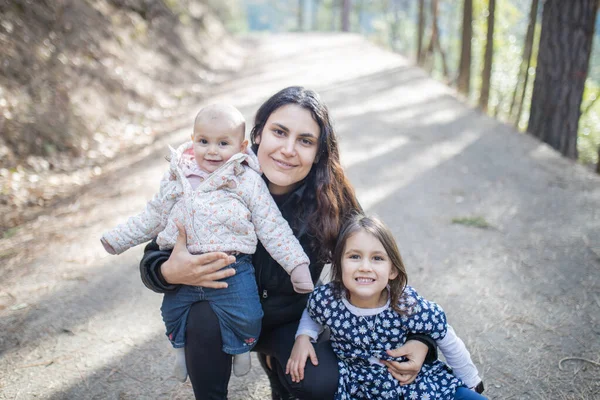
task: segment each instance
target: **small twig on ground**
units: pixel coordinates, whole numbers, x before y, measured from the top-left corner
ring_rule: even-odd
[[[572,360],[576,360],[586,362],[596,366],[600,367],[600,362],[598,362],[583,358],[579,357],[566,357],[562,359],[561,359],[558,364],[559,370],[563,370],[562,363],[565,361]]]
[[[17,369],[21,369],[33,367],[42,366],[48,366],[54,363],[54,360],[49,360],[51,361],[47,361],[41,362],[28,364],[16,367]]]

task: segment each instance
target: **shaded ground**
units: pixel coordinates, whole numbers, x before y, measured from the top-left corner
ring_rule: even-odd
[[[600,362],[600,179],[531,138],[517,132],[464,105],[451,90],[432,80],[400,56],[378,49],[356,35],[304,35],[260,36],[247,67],[237,78],[221,85],[208,101],[231,101],[250,119],[262,101],[277,90],[291,84],[302,84],[318,90],[329,106],[341,138],[342,161],[367,212],[379,214],[393,229],[408,267],[409,281],[425,296],[443,305],[453,326],[466,343],[487,385],[486,395],[493,399],[600,399],[600,367],[586,361],[561,359],[572,356]],[[159,313],[160,296],[143,288],[136,269],[142,248],[136,248],[119,257],[105,256],[98,240],[100,233],[141,208],[156,189],[166,163],[162,159],[166,145],[157,142],[141,160],[101,177],[73,200],[18,228],[12,237],[0,241],[0,282],[0,398],[193,399],[191,388],[170,378],[171,357]],[[230,399],[267,399],[266,379],[256,363],[250,376],[231,379]],[[451,223],[454,218],[481,218],[491,226],[486,229]],[[172,146],[187,138],[188,129],[163,138]]]

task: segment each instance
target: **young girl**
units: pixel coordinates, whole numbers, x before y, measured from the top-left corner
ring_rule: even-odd
[[[309,268],[309,260],[291,229],[281,214],[261,176],[257,157],[247,147],[248,142],[245,138],[245,122],[241,113],[233,106],[216,104],[204,108],[197,114],[191,141],[172,151],[169,169],[161,182],[160,190],[148,204],[144,211],[103,235],[101,242],[110,254],[119,254],[158,235],[157,242],[161,249],[172,249],[178,238],[177,221],[183,225],[187,234],[187,248],[191,254],[218,252],[224,257],[228,255],[236,274],[223,280],[227,286],[223,289],[193,286],[182,286],[176,291],[165,294],[161,309],[167,336],[176,350],[175,377],[185,382],[187,374],[184,351],[187,319],[192,304],[207,300],[219,319],[224,353],[235,355],[233,362],[233,373],[240,377],[250,370],[250,351],[259,337],[263,315],[250,254],[255,253],[258,238],[264,247],[290,275],[294,290],[299,293],[308,293],[314,288]]]
[[[296,383],[302,380],[306,360],[309,356],[314,365],[317,361],[311,341],[315,340],[324,327],[329,328],[332,346],[338,359],[339,379],[335,400],[350,399],[485,399],[477,393],[483,391],[483,385],[463,343],[446,324],[446,317],[440,306],[421,297],[412,287],[406,286],[407,276],[398,248],[389,229],[378,219],[361,215],[354,215],[342,226],[333,257],[332,268],[332,282],[317,288],[311,295],[297,333],[296,341],[285,370]],[[390,361],[406,361],[392,358],[387,352],[402,345],[408,333],[424,333],[433,338],[455,371],[439,360],[423,366],[415,381],[411,384],[402,386],[389,372],[386,364]]]

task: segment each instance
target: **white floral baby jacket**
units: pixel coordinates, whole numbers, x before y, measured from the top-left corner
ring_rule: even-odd
[[[299,265],[309,265],[309,260],[287,222],[282,216],[262,177],[257,158],[250,149],[245,153],[237,153],[193,189],[183,170],[186,162],[193,161],[193,142],[187,142],[175,150],[171,148],[170,167],[160,183],[160,190],[147,205],[145,210],[103,235],[103,239],[111,245],[118,255],[132,247],[150,240],[158,235],[157,242],[161,249],[172,249],[179,234],[175,222],[180,221],[186,228],[188,252],[194,254],[218,251],[252,254],[256,251],[257,239],[261,241],[265,248],[278,263],[289,273]]]

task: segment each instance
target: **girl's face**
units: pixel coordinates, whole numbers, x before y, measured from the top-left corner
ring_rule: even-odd
[[[310,111],[296,104],[288,104],[277,109],[269,116],[260,135],[256,137],[255,142],[259,144],[257,155],[262,170],[269,181],[269,189],[272,194],[284,194],[293,190],[309,173],[314,163],[318,149],[320,130]]]
[[[341,257],[342,281],[349,295],[349,302],[355,306],[363,308],[375,308],[385,305],[387,298],[387,292],[386,287],[389,281],[397,277],[398,273],[392,264],[381,242],[373,235],[362,229],[348,237]]]

